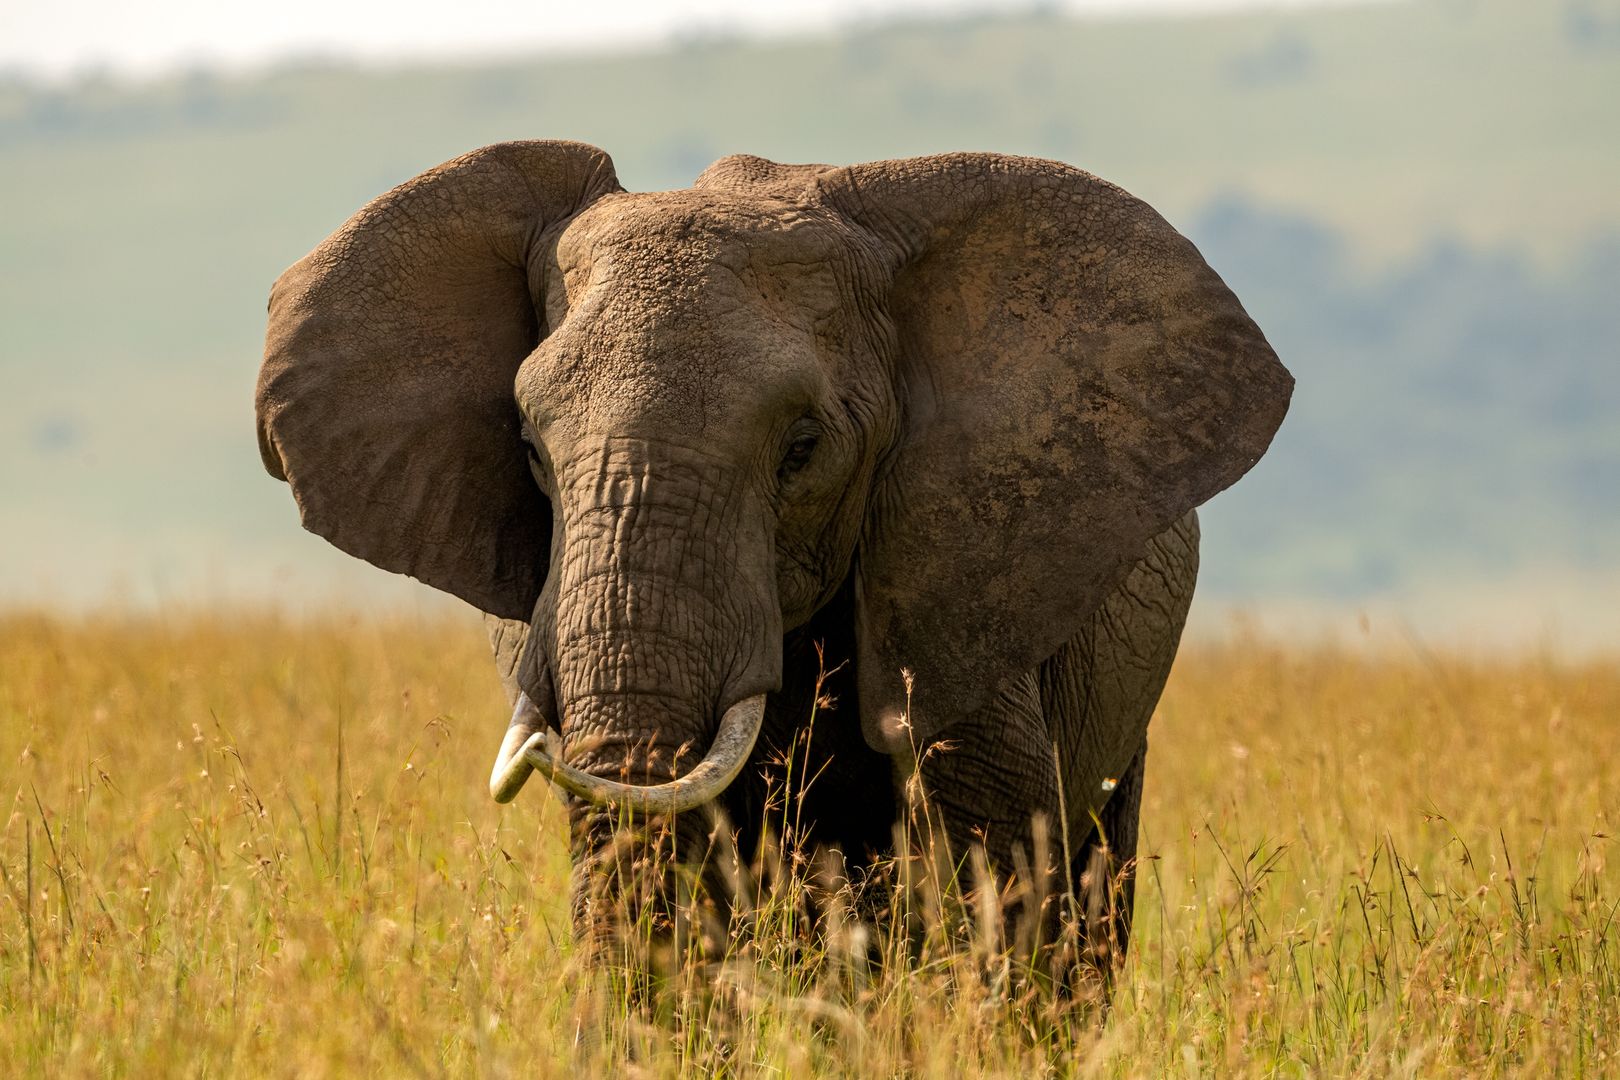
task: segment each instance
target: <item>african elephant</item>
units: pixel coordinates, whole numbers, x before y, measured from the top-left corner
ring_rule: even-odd
[[[1106,840],[1116,861],[1133,855],[1147,728],[1180,638],[1197,571],[1196,506],[1237,480],[1263,453],[1286,411],[1293,380],[1234,296],[1190,244],[1147,205],[1095,176],[1052,161],[965,152],[836,168],[725,157],[685,189],[636,195],[621,189],[607,154],[578,142],[536,141],[489,145],[424,173],[368,204],[275,283],[256,401],[263,464],[292,487],[305,526],[347,552],[460,597],[487,614],[499,668],[516,706],[491,784],[506,799],[536,766],[569,791],[576,820],[607,804],[667,815],[714,799],[745,823],[761,802],[759,767],[806,724],[819,669],[836,669],[811,747],[821,776],[803,804],[814,841],[854,854],[886,851],[901,807],[895,761],[920,764],[922,787],[956,851],[978,842],[1003,875],[1026,856],[1037,818],[1064,828],[1075,882]]]

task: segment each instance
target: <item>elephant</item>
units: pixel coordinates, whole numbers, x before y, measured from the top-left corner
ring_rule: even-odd
[[[291,487],[304,527],[352,555],[455,595],[482,612],[513,711],[490,784],[503,801],[537,768],[567,793],[579,864],[601,849],[600,822],[618,812],[689,821],[694,806],[721,807],[735,824],[758,818],[768,764],[805,733],[814,702],[828,703],[808,738],[803,841],[855,860],[891,857],[914,780],[949,851],[979,851],[1001,880],[1026,867],[1044,828],[1066,837],[1056,874],[1123,956],[1149,723],[1176,653],[1198,572],[1198,506],[1239,479],[1265,452],[1287,409],[1294,380],[1226,284],[1161,215],[1117,186],[1064,163],[990,153],[952,153],[839,167],[726,156],[682,190],[627,193],[603,150],[564,140],[487,145],[428,171],[370,202],[275,282],[255,402],[263,465]],[[1123,902],[1098,915],[1097,869],[1123,883]]]

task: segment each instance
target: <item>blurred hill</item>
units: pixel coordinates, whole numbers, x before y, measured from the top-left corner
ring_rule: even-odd
[[[365,69],[313,60],[246,77],[200,72],[136,87],[89,77],[66,87],[0,82],[0,598],[94,602],[121,588],[132,600],[407,596],[388,579],[299,532],[288,493],[259,471],[250,402],[270,281],[366,200],[427,167],[477,145],[508,138],[572,137],[603,146],[631,190],[683,186],[714,158],[740,150],[785,160],[844,162],[957,149],[992,149],[1068,160],[1128,187],[1190,234],[1245,301],[1299,380],[1295,407],[1270,457],[1206,511],[1205,598],[1325,609],[1386,602],[1417,625],[1469,629],[1476,610],[1620,635],[1620,147],[1620,6],[1599,1],[1435,0],[1261,15],[1080,21],[1037,11],[1011,18],[854,26],[834,38],[786,42],[697,37],[636,55],[546,56],[498,65]]]

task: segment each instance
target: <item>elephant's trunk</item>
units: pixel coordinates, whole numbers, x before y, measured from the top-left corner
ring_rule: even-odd
[[[774,592],[774,563],[763,520],[735,475],[699,455],[617,438],[565,467],[555,504],[560,528],[539,627],[562,735],[560,740],[536,721],[515,715],[491,790],[511,796],[532,765],[581,798],[651,812],[671,812],[707,802],[725,788],[741,769],[758,735],[766,693],[780,681],[780,615]]]

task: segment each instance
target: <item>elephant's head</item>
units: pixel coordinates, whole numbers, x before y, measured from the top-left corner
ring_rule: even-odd
[[[533,142],[489,146],[426,173],[372,202],[276,283],[258,399],[259,437],[267,469],[291,484],[306,526],[345,550],[532,627],[517,675],[540,725],[555,727],[581,775],[666,780],[714,741],[746,753],[759,698],[780,684],[783,636],[850,583],[854,598],[859,710],[868,742],[889,752],[981,707],[1003,684],[1057,650],[1140,556],[1146,540],[1242,475],[1263,453],[1287,406],[1292,380],[1236,299],[1190,244],[1144,203],[1092,175],[1049,161],[961,153],[848,167],[784,166],[745,156],[718,161],[689,190],[625,194],[605,153],[577,143]]]

